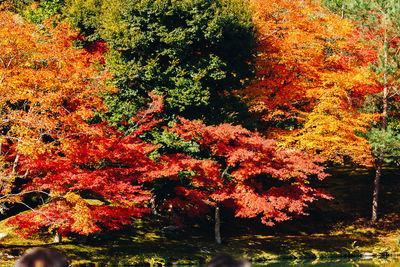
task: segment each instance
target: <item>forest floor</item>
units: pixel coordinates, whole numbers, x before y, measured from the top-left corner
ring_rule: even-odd
[[[369,223],[373,176],[371,172],[365,169],[357,169],[350,167],[333,168],[328,171],[333,175],[318,185],[323,188],[335,198],[331,200],[321,200],[312,204],[308,210],[309,216],[303,216],[273,227],[266,227],[254,220],[236,219],[225,210],[222,228],[223,244],[219,245],[213,243],[213,232],[211,220],[195,223],[186,229],[168,233],[162,231],[164,223],[153,218],[138,220],[134,226],[117,232],[102,233],[85,238],[71,237],[58,244],[50,242],[51,236],[43,234],[24,239],[15,234],[13,229],[5,224],[5,221],[0,222],[0,234],[7,231],[8,235],[0,240],[0,266],[12,265],[15,260],[28,249],[34,247],[52,247],[62,251],[72,264],[99,263],[111,265],[153,264],[201,264],[218,253],[227,253],[239,258],[244,257],[256,262],[284,259],[358,257],[367,252],[382,256],[400,254],[399,240],[400,236],[400,217],[397,213],[400,209],[400,169],[385,168],[382,182],[380,200],[380,218],[377,224]]]

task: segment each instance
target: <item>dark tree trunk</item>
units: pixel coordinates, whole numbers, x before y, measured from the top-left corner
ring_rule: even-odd
[[[218,203],[216,203],[215,210],[215,240],[217,244],[221,244],[222,243],[220,229],[221,222],[220,219],[220,208]]]
[[[376,168],[374,183],[374,187],[372,205],[372,212],[371,221],[375,223],[377,221],[378,215],[377,217],[378,211],[378,203],[379,189],[380,179],[382,175],[382,167],[384,162],[385,154],[385,147],[379,154],[378,160],[377,158],[376,163],[375,169]],[[388,96],[389,90],[387,82],[387,75],[388,74],[384,73],[384,86],[383,95],[382,102],[383,100],[382,121],[381,128],[382,132],[386,132],[387,128],[387,124],[388,102]],[[385,68],[387,67],[388,61],[388,53],[386,49],[384,53]],[[385,38],[384,42],[387,43],[387,37],[385,31]]]
[[[380,179],[382,174],[382,168],[384,156],[384,153],[382,152],[377,160],[376,165],[375,177],[374,182],[373,198],[372,205],[372,212],[371,221],[375,223],[377,221],[378,215],[378,203]]]

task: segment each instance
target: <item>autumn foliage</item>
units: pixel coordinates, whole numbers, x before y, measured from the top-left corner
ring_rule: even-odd
[[[152,119],[152,115],[162,107],[161,102],[155,98],[153,104],[145,111],[146,117],[139,113],[137,118],[133,118],[138,125],[130,134],[126,135],[102,124],[91,125],[85,133],[80,134],[78,138],[71,137],[67,146],[60,145],[39,155],[34,159],[26,157],[22,162],[22,171],[31,170],[30,176],[32,180],[24,189],[29,191],[35,189],[49,192],[49,201],[39,209],[20,215],[8,221],[16,225],[28,232],[35,231],[44,225],[63,234],[70,232],[76,232],[82,234],[87,234],[99,231],[105,228],[110,229],[118,229],[121,225],[132,224],[131,217],[139,217],[144,213],[150,212],[143,204],[151,198],[151,192],[143,188],[143,184],[155,178],[148,173],[156,168],[156,164],[146,156],[158,146],[141,141],[139,137],[145,131],[151,129],[158,121]]]
[[[320,179],[327,177],[322,166],[323,158],[298,150],[305,147],[298,139],[289,142],[294,148],[279,146],[277,142],[259,133],[225,123],[214,126],[207,126],[201,122],[178,118],[174,125],[160,122],[155,115],[162,112],[162,97],[155,94],[149,107],[122,122],[128,129],[123,133],[100,120],[107,110],[100,95],[105,92],[115,92],[115,88],[107,87],[107,73],[95,69],[93,62],[103,63],[101,53],[73,48],[73,41],[79,36],[66,24],[50,20],[40,27],[29,24],[16,15],[2,10],[0,14],[0,108],[2,183],[0,201],[23,202],[23,196],[40,195],[45,200],[37,207],[11,218],[8,223],[17,225],[25,235],[45,228],[64,234],[71,232],[87,235],[105,229],[118,229],[123,225],[132,224],[132,217],[139,217],[150,211],[150,200],[157,199],[158,209],[175,210],[188,216],[198,216],[208,212],[217,205],[224,205],[235,210],[236,216],[250,218],[259,217],[264,224],[269,225],[289,219],[294,215],[305,214],[304,208],[317,198],[330,198],[326,193],[311,186],[311,180]],[[314,112],[325,94],[314,84],[311,91],[305,89],[307,79],[329,80],[329,74],[318,76],[316,72],[300,78],[281,70],[286,79],[270,76],[272,86],[264,84],[265,80],[261,79],[256,90],[273,89],[277,101],[272,107],[279,111],[283,106],[289,116],[301,115],[303,122],[313,117],[304,117],[305,112]],[[173,135],[180,140],[191,143],[198,149],[192,153],[165,150],[162,154],[157,153],[163,144],[157,144],[148,136],[161,131]],[[298,67],[276,62],[276,71],[287,65],[287,72],[310,71],[318,66],[307,66],[306,61],[314,62],[313,55],[300,50],[298,56],[307,56]],[[286,96],[297,90],[299,101],[309,101],[304,109],[289,103]],[[160,196],[156,190],[161,180],[173,183],[172,192]],[[272,102],[253,98],[266,109]],[[276,88],[286,82],[287,86],[280,91]],[[330,90],[340,81],[325,86]],[[107,49],[100,44],[96,52]],[[19,187],[14,186],[17,179],[22,180]],[[354,125],[364,125],[355,118]],[[338,94],[337,99],[342,100],[343,95]]]
[[[331,160],[340,162],[347,157],[356,163],[371,164],[370,148],[366,140],[356,134],[366,132],[374,116],[360,112],[359,108],[363,105],[365,95],[379,90],[374,80],[374,76],[368,69],[368,62],[374,58],[373,52],[369,58],[364,56],[367,50],[360,42],[353,25],[347,20],[328,12],[318,1],[287,1],[275,0],[271,1],[253,0],[252,4],[255,11],[254,20],[259,32],[259,52],[257,60],[258,78],[253,85],[245,90],[245,94],[254,111],[261,114],[275,137],[282,140],[284,145],[315,152]]]
[[[330,198],[326,194],[319,190],[313,188],[308,185],[310,176],[320,179],[325,178],[324,168],[318,165],[322,159],[297,150],[288,149],[279,150],[274,140],[267,139],[260,134],[251,132],[240,126],[235,126],[228,124],[221,124],[217,126],[207,126],[198,121],[191,121],[181,118],[179,124],[169,130],[187,141],[191,140],[197,142],[200,148],[199,154],[206,155],[206,159],[198,159],[181,154],[177,154],[174,161],[166,161],[162,170],[156,175],[183,182],[174,188],[175,197],[165,200],[164,206],[171,205],[192,216],[198,215],[219,203],[223,203],[234,209],[236,216],[248,218],[259,216],[264,224],[271,225],[278,222],[290,219],[293,215],[304,214],[304,206],[318,198]],[[182,176],[183,172],[187,174]]]
[[[55,146],[62,147],[67,147],[71,137],[88,130],[88,125],[86,121],[94,115],[94,111],[105,111],[101,98],[96,94],[107,89],[103,83],[105,76],[89,66],[93,58],[85,51],[74,49],[72,44],[76,34],[67,24],[61,23],[56,27],[52,26],[52,21],[48,21],[41,27],[34,26],[22,20],[18,15],[5,11],[0,11],[0,97],[1,157],[2,171],[0,189],[1,194],[9,194],[14,180],[21,175],[16,170],[20,156],[28,156],[33,158]]]

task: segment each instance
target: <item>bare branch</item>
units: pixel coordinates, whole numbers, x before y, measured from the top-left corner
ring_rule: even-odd
[[[0,197],[0,200],[16,196],[19,196],[31,193],[41,193],[45,194],[49,196],[50,194],[47,192],[40,190],[32,190],[30,191],[23,192],[12,194],[7,194]]]
[[[223,177],[227,174],[229,167],[228,165],[224,170],[222,174],[221,173],[221,177]]]
[[[20,156],[19,154],[18,154],[15,159],[13,165],[12,173],[15,174],[16,172],[16,170]]]
[[[23,202],[15,202],[21,204],[30,209],[31,211],[41,215],[45,217],[50,224],[53,224],[53,221],[45,214],[36,210],[25,203]]]
[[[388,97],[388,98],[392,98],[394,96],[399,94],[400,90],[400,89],[397,89],[397,87],[394,87],[395,91],[394,89],[394,93],[389,96]]]

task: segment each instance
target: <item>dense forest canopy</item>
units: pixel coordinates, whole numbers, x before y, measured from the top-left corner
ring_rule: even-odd
[[[397,164],[400,145],[398,113],[399,49],[399,5],[396,1],[360,0],[345,1],[263,0],[67,0],[2,1],[0,15],[0,167],[0,203],[2,211],[19,202],[31,209],[7,220],[26,235],[45,229],[65,235],[75,232],[84,235],[132,224],[136,218],[150,213],[167,216],[174,225],[184,225],[186,220],[195,217],[204,218],[214,213],[216,241],[221,243],[219,208],[231,209],[237,217],[254,218],[269,226],[306,213],[307,205],[317,199],[333,197],[314,186],[327,176],[326,166],[349,164],[367,167],[375,171],[372,221],[377,221],[379,185],[384,164]]]

